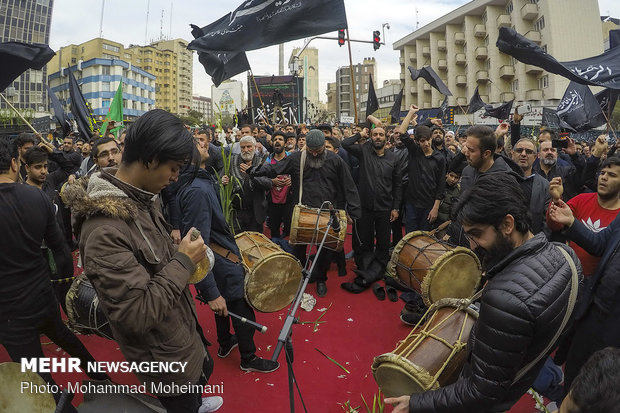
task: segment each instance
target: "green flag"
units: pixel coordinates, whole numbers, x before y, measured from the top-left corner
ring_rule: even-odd
[[[115,94],[111,104],[107,115],[99,131],[99,135],[102,136],[105,134],[108,124],[111,120],[115,122],[115,128],[110,130],[118,140],[118,134],[119,130],[123,128],[123,98],[122,81],[121,81]]]

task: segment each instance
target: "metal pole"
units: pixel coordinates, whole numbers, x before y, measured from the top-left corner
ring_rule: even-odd
[[[3,94],[0,93],[0,96],[9,106],[21,119],[35,134],[41,137],[41,139],[48,143],[50,143],[50,141],[37,131],[22,115],[6,98]]]
[[[351,43],[348,28],[346,30],[349,56],[350,64],[350,82],[352,90],[353,95],[354,115],[355,124],[358,124],[358,116],[356,100],[355,79],[353,68],[352,60]],[[349,113],[350,115],[350,110]]]

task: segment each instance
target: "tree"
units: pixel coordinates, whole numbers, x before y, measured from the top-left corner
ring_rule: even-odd
[[[185,115],[181,115],[180,118],[183,123],[190,126],[202,125],[204,122],[204,115],[201,113],[197,111],[193,110],[189,110],[187,114]]]

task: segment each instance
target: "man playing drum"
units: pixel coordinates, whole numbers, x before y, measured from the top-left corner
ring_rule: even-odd
[[[463,194],[454,215],[462,225],[471,247],[481,259],[487,278],[480,301],[479,317],[471,332],[468,344],[468,357],[460,378],[455,383],[436,390],[386,399],[386,403],[395,404],[395,413],[416,412],[463,412],[503,412],[509,410],[531,386],[548,356],[554,348],[562,332],[566,331],[573,311],[581,269],[575,254],[567,246],[548,242],[542,232],[534,236],[530,230],[530,219],[524,197],[516,180],[504,173],[480,177],[471,190]]]
[[[209,157],[208,142],[198,139],[196,144],[201,157],[199,174],[194,180],[194,174],[188,171],[180,177],[180,189],[177,193],[176,200],[181,217],[181,229],[182,233],[194,227],[200,231],[204,241],[214,251],[215,261],[211,274],[196,285],[198,292],[214,312],[219,345],[218,356],[224,359],[238,344],[241,355],[241,369],[246,371],[269,372],[274,371],[280,366],[277,362],[260,358],[255,355],[256,348],[253,339],[254,329],[234,318],[232,322],[236,335],[230,334],[230,318],[227,312],[228,308],[251,321],[255,321],[255,314],[244,298],[244,282],[245,272],[240,260],[240,253],[223,214],[218,197],[219,187],[210,170],[205,167]]]
[[[302,190],[301,204],[315,208],[320,208],[325,201],[330,201],[335,209],[346,209],[350,218],[355,220],[361,217],[360,199],[348,167],[341,157],[325,149],[325,138],[322,132],[316,129],[310,131],[306,136],[306,150],[294,152],[276,164],[270,164],[248,170],[250,175],[275,177],[279,175],[287,174],[291,175],[292,191],[292,199],[299,199],[299,191]],[[333,257],[333,251],[324,248],[318,256],[315,270],[311,276],[311,281],[317,281],[317,294],[321,297],[325,296],[327,292],[326,282],[328,270]],[[296,255],[303,263],[305,259],[306,245],[296,246]],[[300,187],[300,168],[303,154],[307,157],[303,173],[303,181]],[[319,237],[317,244],[321,241]]]

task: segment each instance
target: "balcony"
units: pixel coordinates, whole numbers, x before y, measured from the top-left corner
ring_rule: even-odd
[[[521,9],[521,18],[524,20],[528,20],[530,21],[536,18],[538,15],[539,10],[538,9],[538,5],[534,3],[526,3]]]
[[[409,58],[410,61],[412,62],[416,62],[417,60],[417,54],[415,53],[410,53]]]
[[[502,67],[501,65],[499,72],[500,78],[505,79],[510,79],[514,77],[515,75],[515,71],[514,66],[510,65],[503,65]]]
[[[515,94],[512,92],[504,92],[500,94],[500,100],[503,102],[507,102],[515,99]]]
[[[422,49],[422,55],[425,57],[429,57],[431,52],[430,51],[430,47],[428,46],[424,46]]]
[[[484,70],[478,70],[476,74],[476,81],[479,83],[485,83],[489,81],[489,75],[488,71]]]
[[[528,74],[534,75],[538,75],[542,73],[543,71],[543,69],[539,67],[532,65],[525,65],[525,72]]]
[[[457,65],[465,65],[466,63],[466,57],[464,53],[457,53],[455,57],[455,61]]]
[[[441,70],[447,70],[447,60],[443,59],[440,59],[438,62],[438,69]]]
[[[497,22],[497,26],[498,28],[505,27],[511,27],[511,19],[510,15],[506,14],[501,14],[503,15],[499,15],[496,21]]]
[[[431,91],[431,85],[427,83],[424,83],[423,86],[423,90],[426,92]]]
[[[457,105],[463,106],[468,104],[468,102],[467,98],[463,97],[459,97],[455,99],[457,100],[456,101]]]
[[[400,57],[399,60],[400,65],[404,65],[405,63],[405,61],[403,57]]]
[[[437,49],[440,51],[446,51],[447,45],[445,40],[439,40],[437,43]]]
[[[484,38],[486,35],[486,29],[485,25],[481,24],[476,24],[474,27],[474,36],[480,38]]]
[[[526,100],[529,101],[539,101],[543,100],[543,91],[540,89],[531,89],[526,92]]]
[[[481,46],[482,47],[477,47],[475,51],[475,56],[477,60],[486,60],[488,56],[488,52],[487,47]]]
[[[431,102],[424,102],[422,107],[425,108],[432,108]]]
[[[465,43],[465,34],[462,32],[456,32],[454,35],[454,43],[458,45],[461,45]]]
[[[467,85],[467,77],[464,75],[460,75],[456,76],[456,85],[459,86],[463,86]]]
[[[526,38],[538,44],[542,43],[541,42],[541,34],[539,31],[533,30],[529,30],[525,35]]]
[[[410,93],[412,94],[416,94],[418,93],[418,89],[417,86],[412,86],[410,89]]]

